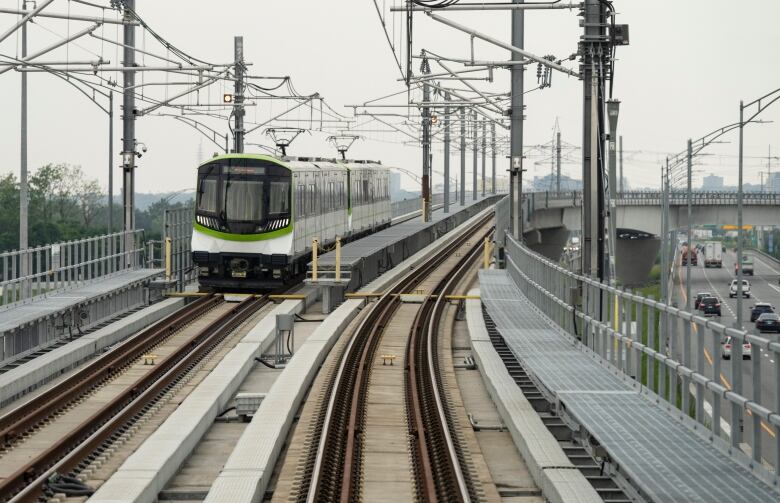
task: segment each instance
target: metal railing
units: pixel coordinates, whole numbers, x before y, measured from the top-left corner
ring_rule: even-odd
[[[138,230],[103,235],[82,239],[51,244],[20,251],[11,251],[0,253],[0,305],[4,308],[26,302],[49,293],[58,292],[83,285],[89,282],[117,272],[140,267],[142,263],[143,243],[143,230]],[[28,265],[25,273],[23,265],[25,259]],[[129,250],[126,243],[133,243]]]
[[[147,251],[146,262],[148,268],[165,268],[167,280],[176,282],[176,290],[180,292],[184,290],[185,286],[197,279],[197,272],[193,266],[191,241],[193,229],[194,207],[185,207],[165,210],[163,217],[163,240],[149,240],[146,244]]]
[[[398,201],[391,202],[391,217],[393,218],[411,213],[422,209],[422,197],[418,197],[414,198]],[[438,205],[443,203],[443,193],[432,194],[431,200],[433,205]]]
[[[729,436],[732,456],[737,454],[743,441],[743,421],[752,421],[752,430],[745,441],[750,447],[753,467],[760,467],[762,460],[762,431],[766,431],[775,451],[774,459],[780,459],[780,342],[739,329],[728,327],[714,320],[576,274],[528,249],[507,235],[506,242],[506,267],[518,286],[537,308],[572,336],[579,339],[602,360],[643,385],[639,389],[667,401],[669,407],[676,407],[679,419],[689,415],[711,432],[710,440]],[[733,386],[721,372],[721,343],[724,337],[732,337],[732,366]],[[769,389],[775,389],[775,396],[766,396],[761,368],[768,364],[774,368]],[[752,344],[752,358],[747,364],[742,361],[742,348],[745,343]],[[751,393],[742,388],[742,382],[750,382]],[[725,416],[721,413],[723,407],[731,407],[731,413]],[[685,323],[691,324],[690,336],[686,337]],[[715,444],[726,447],[719,439]]]
[[[578,207],[582,205],[582,191],[570,191],[568,192],[532,192],[524,194],[524,198],[529,210],[569,206]],[[663,194],[659,191],[627,191],[617,193],[617,204],[621,206],[661,206]],[[737,192],[710,192],[694,191],[691,195],[692,205],[700,206],[737,205]],[[751,206],[773,206],[780,205],[780,193],[758,193],[750,192],[743,194],[743,204]],[[687,205],[688,199],[686,191],[671,191],[670,196],[670,205],[675,206]]]

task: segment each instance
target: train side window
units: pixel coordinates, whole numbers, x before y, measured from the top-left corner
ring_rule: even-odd
[[[313,215],[316,214],[316,184],[309,184],[309,214]]]
[[[370,189],[370,187],[369,180],[365,179],[361,182],[363,182],[363,193],[367,203],[370,203],[373,198],[373,195]]]
[[[306,215],[305,200],[304,196],[305,192],[305,186],[302,184],[298,184],[296,192],[296,209],[298,216],[302,217]]]

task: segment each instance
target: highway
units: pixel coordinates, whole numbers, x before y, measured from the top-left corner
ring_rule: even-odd
[[[722,315],[719,321],[727,326],[735,326],[737,310],[737,298],[729,298],[729,287],[734,275],[735,253],[730,249],[723,257],[723,267],[719,269],[703,267],[703,260],[699,259],[699,267],[691,267],[691,307],[698,292],[709,292],[721,299]],[[757,302],[767,302],[774,306],[780,306],[780,286],[777,281],[780,276],[780,265],[756,253],[747,251],[746,254],[754,259],[754,276],[745,276],[750,283],[751,297],[743,299],[743,326],[753,333],[757,333],[750,320],[750,308]],[[777,390],[775,384],[775,361],[769,354],[755,348],[758,353],[752,356],[761,358],[760,370],[762,387],[762,403],[775,403]],[[762,458],[774,465],[776,456],[773,441],[776,434],[772,428],[762,421]],[[753,399],[753,362],[744,359],[741,366],[742,374],[743,395]],[[685,268],[680,266],[678,257],[677,276],[681,279],[675,285],[673,296],[681,308],[685,306]],[[733,360],[721,360],[720,382],[727,388],[732,387],[735,364]],[[705,373],[712,374],[713,358],[722,358],[719,354],[711,355],[712,341],[710,333],[704,339]],[[744,430],[743,443],[753,433],[753,420],[749,416],[744,419]],[[695,367],[698,353],[696,333],[698,327],[694,326],[692,342],[693,363]],[[722,402],[721,411],[725,419],[730,420],[731,408]],[[779,334],[762,334],[772,340],[780,340]],[[681,336],[675,357],[682,354]],[[727,431],[726,423],[722,422],[723,429]],[[678,333],[683,334],[681,325]]]

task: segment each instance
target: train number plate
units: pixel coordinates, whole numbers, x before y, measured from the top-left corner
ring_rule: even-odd
[[[232,277],[237,278],[246,278],[246,271],[232,271],[231,273]]]

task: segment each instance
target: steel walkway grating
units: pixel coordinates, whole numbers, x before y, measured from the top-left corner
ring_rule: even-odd
[[[654,502],[707,502],[722,501],[763,502],[780,500],[780,494],[729,457],[705,441],[575,346],[573,340],[547,321],[526,299],[506,271],[480,271],[481,299],[495,325],[516,357],[526,369],[560,400],[570,415],[575,419],[599,442],[622,471]]]

